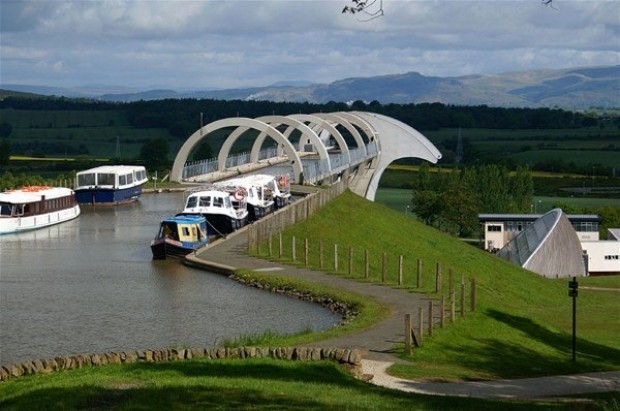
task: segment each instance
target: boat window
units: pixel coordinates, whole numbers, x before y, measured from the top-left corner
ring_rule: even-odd
[[[187,208],[191,208],[196,207],[197,202],[197,198],[196,196],[192,196],[188,198],[186,206]]]
[[[187,226],[183,226],[182,229],[183,235],[184,237],[188,237],[189,235],[189,228]]]
[[[229,196],[225,200],[225,206],[226,208],[230,208],[232,207],[232,203]]]
[[[212,204],[216,207],[222,207],[224,203],[223,200],[223,198],[219,197],[214,197],[214,204]]]
[[[200,197],[200,202],[199,206],[202,207],[209,207],[211,203],[211,197],[209,196],[205,197]]]
[[[98,173],[97,176],[97,185],[107,185],[114,186],[115,182],[115,174],[109,173]]]
[[[95,185],[95,174],[93,173],[88,173],[86,174],[82,174],[78,175],[78,186],[90,186]]]
[[[12,210],[12,206],[11,204],[3,203],[1,204],[0,205],[0,215],[5,216],[11,216]]]
[[[120,175],[119,178],[119,185],[125,185],[127,184],[126,180],[126,176],[124,175]]]
[[[131,174],[127,174],[129,175],[126,175],[127,184],[129,184],[133,183],[133,175]]]

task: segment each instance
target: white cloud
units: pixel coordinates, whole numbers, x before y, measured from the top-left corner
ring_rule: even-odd
[[[361,15],[340,14],[341,9],[350,0],[242,1],[109,0],[75,1],[2,0],[0,4],[1,26],[0,79],[1,83],[35,83],[53,86],[68,86],[94,82],[143,87],[157,85],[170,88],[259,86],[285,80],[302,80],[325,83],[348,77],[369,76],[417,71],[426,75],[453,76],[534,69],[620,64],[620,1],[554,0],[555,9],[542,6],[538,0],[436,0],[383,0],[385,16],[368,22],[360,22]]]

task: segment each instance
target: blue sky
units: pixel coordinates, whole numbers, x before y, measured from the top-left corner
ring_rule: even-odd
[[[196,89],[264,86],[283,81],[326,83],[350,77],[365,77],[414,71],[429,76],[452,76],[620,64],[620,1],[553,0],[553,7],[545,6],[538,0],[452,0],[383,1],[384,16],[366,22],[366,16],[340,13],[349,0],[285,0],[273,1],[233,0],[221,1],[149,0],[145,1],[107,0],[0,0],[0,84],[28,84],[64,87],[91,85],[111,85],[139,89],[151,88]]]

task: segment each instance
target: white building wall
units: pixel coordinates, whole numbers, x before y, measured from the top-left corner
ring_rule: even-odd
[[[583,250],[587,252],[588,256],[588,271],[591,273],[620,273],[620,241],[606,240],[602,240],[600,241],[585,241],[581,242]]]

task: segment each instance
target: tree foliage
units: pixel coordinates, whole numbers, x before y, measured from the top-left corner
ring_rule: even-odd
[[[170,148],[168,142],[162,138],[151,140],[143,145],[140,152],[140,158],[143,162],[148,171],[163,170],[169,167],[170,163],[168,157]]]
[[[412,199],[412,211],[427,224],[435,226],[445,231],[464,237],[475,233],[478,227],[478,213],[522,213],[529,212],[533,193],[533,181],[530,171],[521,167],[514,176],[510,176],[507,168],[496,165],[483,165],[445,171],[437,170],[432,172],[427,162],[420,166],[414,186],[414,191]]]

